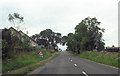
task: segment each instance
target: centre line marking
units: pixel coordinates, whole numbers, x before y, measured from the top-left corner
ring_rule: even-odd
[[[74,64],[74,66],[77,66],[77,64]]]
[[[83,71],[82,73],[86,76],[88,76],[86,72]]]

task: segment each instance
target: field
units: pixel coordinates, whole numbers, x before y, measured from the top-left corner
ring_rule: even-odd
[[[103,51],[99,52],[95,51],[89,51],[81,52],[81,54],[76,54],[70,51],[70,53],[74,54],[79,57],[85,58],[93,61],[105,64],[113,66],[118,67],[120,68],[120,63],[118,62],[120,59],[120,53],[116,52],[107,52]]]

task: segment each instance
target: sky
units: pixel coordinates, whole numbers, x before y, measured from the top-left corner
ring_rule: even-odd
[[[19,13],[21,17],[22,15],[24,18],[24,26],[23,24],[22,29],[23,31],[27,31],[29,32],[28,35],[30,36],[40,33],[40,31],[47,29],[51,29],[55,32],[58,32],[62,34],[62,36],[66,35],[69,33],[74,33],[74,29],[77,24],[81,22],[81,20],[85,19],[87,17],[96,17],[101,24],[100,26],[101,28],[105,28],[105,33],[103,34],[103,38],[105,41],[105,46],[111,46],[113,45],[118,46],[118,4],[119,0],[1,0],[0,3],[0,29],[3,29],[4,27],[8,28],[12,26],[13,28],[14,26],[8,20],[8,14]],[[60,46],[60,45],[58,46],[64,50],[67,47],[65,46]]]

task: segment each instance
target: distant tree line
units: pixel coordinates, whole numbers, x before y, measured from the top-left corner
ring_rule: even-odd
[[[98,51],[100,51],[104,49],[104,44],[105,46],[104,40],[102,38],[103,34],[105,30],[104,28],[100,28],[99,26],[101,22],[97,21],[97,19],[95,17],[93,18],[88,17],[83,20],[77,25],[76,25],[75,29],[75,33],[70,33],[66,36],[63,36],[62,39],[62,43],[63,45],[67,45],[67,50],[75,52],[79,54],[80,54],[81,51],[85,51],[86,50],[91,51],[95,49]]]

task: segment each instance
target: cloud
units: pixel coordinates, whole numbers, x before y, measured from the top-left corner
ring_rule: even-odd
[[[8,14],[11,13],[17,12],[22,16],[24,17],[25,25],[25,26],[29,32],[28,36],[29,35],[30,36],[48,28],[52,29],[53,31],[62,33],[62,35],[66,35],[71,32],[74,33],[74,30],[75,26],[85,18],[89,16],[91,17],[95,17],[99,20],[98,21],[102,22],[100,27],[105,28],[106,30],[103,37],[105,40],[106,46],[110,46],[113,45],[117,46],[118,42],[118,29],[117,31],[118,25],[118,4],[118,0],[2,0],[0,3],[0,9],[2,16],[0,19],[0,24],[0,28],[12,26],[7,19],[8,19]]]

